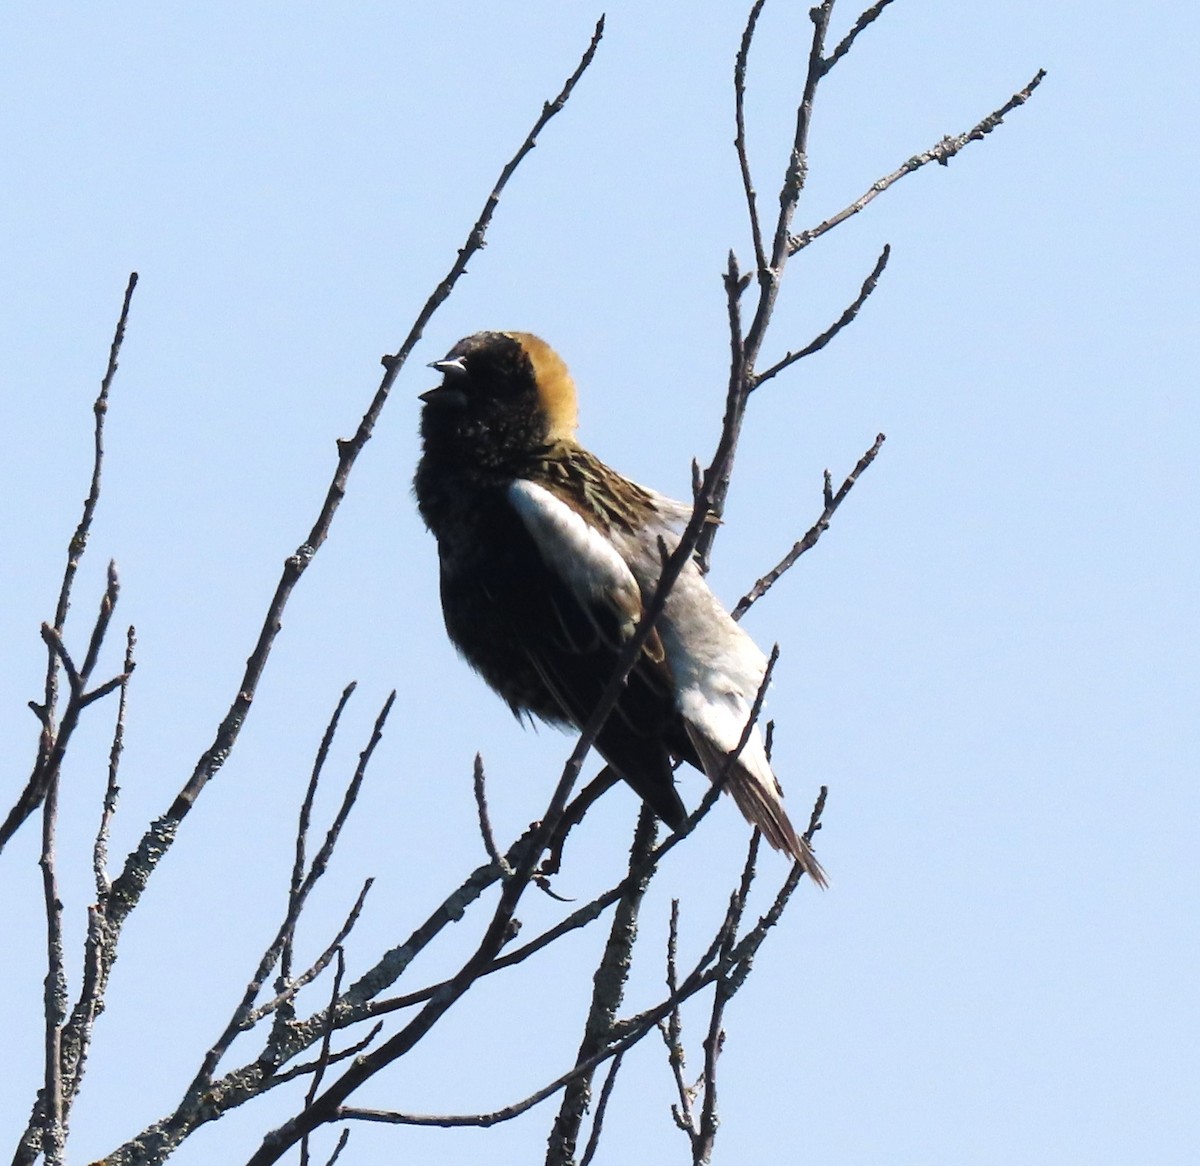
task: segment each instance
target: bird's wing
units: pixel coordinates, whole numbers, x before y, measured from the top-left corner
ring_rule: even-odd
[[[628,564],[602,533],[547,488],[527,480],[518,480],[508,488],[508,499],[537,550],[547,575],[525,602],[542,610],[526,610],[527,627],[521,637],[527,657],[568,719],[581,726],[594,710],[616,666],[618,655],[643,614],[642,592]],[[671,827],[678,827],[686,815],[673,784],[669,754],[679,752],[672,681],[661,640],[652,633],[625,685],[614,710],[596,742],[600,752]],[[682,744],[687,755],[693,752],[685,737]]]
[[[543,486],[525,479],[518,479],[509,487],[508,497],[546,564],[565,585],[582,610],[589,615],[598,632],[611,640],[614,647],[619,647],[632,635],[643,612],[642,593],[636,578],[625,560],[608,539],[577,512]],[[653,658],[662,659],[661,643],[653,636],[647,653]],[[616,637],[613,641],[611,620],[595,618],[601,612],[616,619]]]

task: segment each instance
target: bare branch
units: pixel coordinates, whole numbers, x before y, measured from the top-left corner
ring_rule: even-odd
[[[362,1120],[394,1124],[449,1127],[462,1126],[487,1127],[511,1120],[533,1108],[573,1081],[590,1074],[606,1060],[626,1051],[637,1043],[676,1007],[712,983],[720,972],[711,965],[727,938],[724,922],[709,947],[677,989],[662,1002],[630,1019],[613,1024],[609,1045],[520,1101],[488,1113],[448,1115],[419,1114],[345,1107],[338,1108],[330,1120]],[[792,869],[793,888],[803,872],[797,864]],[[771,922],[776,921],[783,908],[780,904]]]
[[[333,1028],[334,1006],[340,994],[342,981],[345,971],[345,961],[344,952],[340,944],[336,948],[337,964],[332,987],[330,1003],[327,1011],[328,1019],[322,1039],[319,1056],[306,1097],[306,1105],[311,1104],[316,1095],[325,1072],[330,1062],[330,1050]],[[300,1141],[300,1166],[309,1166],[309,1137],[307,1133]]]
[[[579,1166],[589,1166],[598,1148],[607,1107],[614,1087],[616,1078],[623,1062],[623,1054],[617,1054],[613,1058],[600,1092],[587,1144]]]
[[[66,1108],[63,1086],[61,1048],[62,1028],[65,1020],[67,990],[64,961],[62,927],[63,904],[59,896],[55,856],[55,841],[59,781],[55,771],[44,791],[41,866],[47,929],[47,972],[44,988],[44,1079],[41,1106],[41,1149],[47,1166],[62,1166],[66,1136]]]
[[[502,865],[504,861],[497,847],[490,820],[486,797],[485,774],[482,756],[478,751],[475,756],[473,775],[474,794],[477,808],[480,828],[485,850],[491,860]]]
[[[734,619],[740,619],[795,563],[802,555],[813,547],[827,528],[833,515],[861,475],[877,457],[886,436],[881,433],[855,466],[835,495],[832,492],[826,470],[825,505],[821,515],[808,531],[772,570],[758,580],[746,595],[738,602],[732,614]]]
[[[284,989],[276,997],[254,1009],[247,1014],[241,1026],[243,1030],[248,1029],[270,1014],[290,1003],[301,989],[319,977],[334,958],[341,955],[343,944],[360,917],[366,897],[374,883],[374,878],[368,878],[364,882],[356,899],[337,933],[314,963],[302,973],[289,979]]]
[[[711,1161],[718,1124],[717,1111],[717,1064],[725,1042],[723,1023],[725,1007],[732,995],[727,974],[733,963],[734,940],[746,907],[755,875],[760,836],[756,831],[750,841],[739,885],[731,899],[725,932],[727,937],[721,949],[721,976],[716,980],[708,1028],[703,1044],[704,1060],[701,1112],[692,1141],[693,1163],[698,1166]]]
[[[926,151],[910,158],[893,172],[878,180],[859,198],[817,226],[803,231],[791,238],[789,249],[793,255],[851,217],[859,213],[877,197],[904,177],[935,161],[944,166],[970,142],[981,140],[1001,124],[1005,116],[1027,101],[1046,75],[1045,70],[1041,68],[1024,88],[1015,93],[1006,103],[983,119],[969,131],[956,136],[948,136]]]
[[[268,1012],[291,999],[297,990],[323,970],[332,954],[356,922],[372,880],[367,880],[340,931],[322,957],[306,974],[291,984],[263,1009],[255,1010],[254,1002],[292,935],[310,892],[325,872],[342,829],[356,800],[370,760],[395,700],[394,690],[385,702],[376,720],[371,737],[362,752],[334,820],[327,831],[325,839],[299,886],[291,891],[285,917],[271,943],[264,953],[239,1003],[225,1029],[206,1055],[188,1091],[188,1098],[198,1098],[210,1089],[216,1068],[237,1035],[252,1026]],[[326,731],[321,748],[326,750],[331,731],[349,694],[344,692],[330,727]],[[314,764],[314,777],[309,783],[310,792],[320,768]]]
[[[823,62],[823,73],[828,73],[849,51],[858,35],[879,17],[884,10],[893,0],[878,0],[859,16],[853,27]]]
[[[885,245],[871,272],[864,281],[857,297],[845,310],[836,322],[803,348],[795,352],[789,352],[786,356],[763,372],[752,376],[751,392],[794,363],[824,348],[838,333],[855,319],[866,300],[875,290],[879,279],[890,257],[890,245]]]
[[[591,1074],[603,1062],[628,1050],[675,1010],[680,1004],[717,980],[726,968],[734,968],[737,974],[730,982],[730,996],[740,987],[753,957],[768,932],[777,922],[792,892],[805,872],[796,863],[768,911],[745,938],[731,946],[729,927],[741,912],[732,905],[709,947],[682,983],[657,1005],[629,1019],[612,1025],[610,1042],[606,1046],[553,1081],[520,1101],[491,1112],[453,1115],[418,1114],[340,1106],[329,1120],[360,1120],[392,1124],[450,1127],[488,1127],[520,1116],[574,1081]],[[718,966],[710,966],[723,949],[728,953]]]
[[[539,868],[538,875],[543,879],[558,873],[561,867],[562,853],[567,838],[571,830],[580,823],[592,805],[605,793],[621,780],[616,771],[606,764],[597,775],[565,808],[554,835],[548,847],[546,856]]]
[[[822,76],[822,56],[833,0],[825,0],[809,12],[814,26],[803,93],[796,113],[796,127],[789,159],[779,195],[780,204],[769,262],[758,266],[758,296],[752,322],[743,335],[738,301],[746,285],[738,278],[736,261],[732,253],[724,279],[730,323],[731,361],[722,442],[726,447],[718,466],[716,458],[710,470],[711,480],[706,476],[704,487],[709,499],[708,519],[721,520],[730,484],[736,450],[753,381],[753,371],[770,322],[789,255],[789,230],[806,181],[808,140],[816,88]],[[702,570],[706,569],[717,530],[713,526],[700,537],[698,560]]]
[[[751,229],[752,240],[756,259],[756,271],[762,279],[766,271],[767,263],[761,227],[759,220],[756,195],[750,170],[746,142],[744,109],[746,76],[749,53],[758,19],[766,0],[755,0],[745,26],[736,60],[734,77],[736,134],[735,145]]]
[[[100,498],[104,448],[104,426],[110,389],[117,369],[119,352],[123,343],[133,294],[138,278],[136,271],[130,275],[124,295],[122,307],[111,344],[107,367],[94,405],[93,464],[90,484],[80,521],[68,545],[67,560],[57,602],[53,629],[61,643],[74,580],[88,541],[95,512]],[[34,706],[42,725],[36,762],[28,783],[0,828],[0,851],[41,802],[49,782],[57,769],[51,755],[58,741],[53,728],[57,704],[59,655],[55,644],[48,640],[49,647],[44,700],[40,706]]]
[[[435,313],[466,270],[468,261],[479,251],[503,191],[514,172],[536,144],[537,135],[565,105],[580,77],[591,62],[603,33],[602,17],[579,64],[555,99],[545,104],[530,133],[501,173],[447,275],[431,293],[396,354],[383,357],[384,376],[352,439],[338,441],[338,463],[320,511],[304,543],[287,559],[235,697],[214,738],[166,814],[153,823],[137,848],[130,854],[115,887],[113,925],[119,928],[139,897],[149,875],[173,843],[179,823],[185,817],[208,781],[220,769],[238,738],[282,623],[282,616],[295,585],[325,541],[356,460],[370,437],[398,374]]]
[[[325,1061],[326,1065],[331,1065],[356,1055],[370,1045],[382,1030],[383,1021],[374,1024],[364,1037],[343,1049],[330,1054]],[[299,1063],[287,1070],[273,1075],[270,1082],[273,1087],[315,1072],[321,1063],[318,1059],[309,1062]],[[336,1009],[332,1015],[336,1019]],[[326,1018],[330,1015],[327,1009]]]
[[[69,685],[73,692],[77,694],[82,690],[83,682],[59,631],[47,623],[43,623],[41,627],[41,637],[62,667],[67,676]]]
[[[334,1166],[348,1142],[350,1135],[350,1129],[348,1128],[342,1130],[332,1155],[327,1161],[326,1166]]]
[[[682,1038],[682,1019],[680,1010],[677,1004],[665,1020],[659,1022],[658,1027],[668,1051],[668,1059],[679,1097],[679,1102],[670,1108],[677,1127],[686,1134],[694,1146],[696,1125],[692,1111],[695,1090],[687,1085],[684,1075],[686,1067],[686,1058]],[[679,900],[672,898],[666,958],[666,982],[669,995],[674,996],[678,990],[678,948]]]
[[[344,689],[327,725],[316,755],[298,818],[293,866],[289,889],[289,916],[294,912],[298,914],[297,903],[306,872],[306,857],[307,841],[312,809],[321,776],[343,712],[356,687],[356,682],[351,682]],[[291,978],[294,937],[294,928],[285,935],[279,961],[280,969],[276,984],[276,992],[284,992]],[[286,1023],[292,1016],[291,1007],[281,1006],[276,1017],[276,1023]]]

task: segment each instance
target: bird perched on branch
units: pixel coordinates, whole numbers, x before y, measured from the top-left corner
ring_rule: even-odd
[[[692,509],[622,477],[578,444],[576,388],[563,361],[543,340],[523,332],[483,332],[467,337],[431,366],[443,374],[442,384],[421,395],[423,453],[413,482],[420,512],[438,543],[446,631],[461,653],[518,716],[531,714],[557,725],[583,726],[596,706],[657,585],[662,562],[660,543],[673,550]],[[687,818],[673,779],[672,759],[679,758],[719,781],[772,846],[794,858],[822,886],[824,872],[787,815],[757,727],[732,763],[765,676],[766,657],[719,603],[690,560],[669,593],[666,604],[595,743],[600,754],[673,830]]]

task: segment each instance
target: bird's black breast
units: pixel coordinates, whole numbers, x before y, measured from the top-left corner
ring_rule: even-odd
[[[471,514],[448,530],[437,532],[441,573],[441,597],[447,633],[463,655],[516,713],[527,711],[558,724],[571,719],[547,686],[534,661],[537,656],[553,649],[553,611],[568,599],[564,587],[548,569],[532,539],[501,489],[477,496]],[[581,630],[587,618],[576,604],[567,604]]]

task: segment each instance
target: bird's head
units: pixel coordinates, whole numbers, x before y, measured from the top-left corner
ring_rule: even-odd
[[[564,361],[540,338],[525,332],[479,332],[462,340],[431,366],[444,376],[441,384],[423,394],[422,434],[427,452],[472,461],[482,466],[501,465],[542,453],[559,442],[572,442],[577,425],[577,400],[573,382]]]

